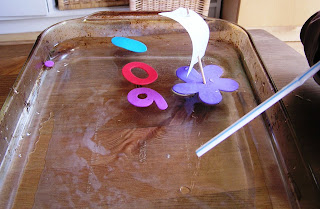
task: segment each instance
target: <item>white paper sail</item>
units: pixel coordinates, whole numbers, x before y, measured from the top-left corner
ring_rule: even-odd
[[[193,48],[192,57],[187,76],[191,71],[193,67],[198,61],[198,57],[202,58],[205,54],[205,53],[209,39],[209,28],[207,24],[202,17],[195,12],[191,10],[189,10],[189,14],[188,15],[188,10],[184,8],[180,8],[171,12],[163,12],[158,14],[172,19],[180,23],[187,31],[191,39]]]

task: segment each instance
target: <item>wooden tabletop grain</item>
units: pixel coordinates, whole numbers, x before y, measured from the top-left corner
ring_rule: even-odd
[[[283,101],[297,136],[298,142],[302,149],[302,154],[306,160],[308,165],[314,174],[314,180],[319,183],[320,179],[320,143],[319,139],[320,111],[320,86],[311,78],[305,82],[305,84],[295,90],[284,98]],[[278,39],[263,30],[251,30],[250,33],[263,62],[271,76],[277,88],[280,89],[286,85],[296,77],[300,75],[309,68],[306,58]]]
[[[306,159],[307,165],[312,171],[314,175],[314,182],[320,182],[320,149],[319,132],[318,128],[320,124],[320,86],[315,83],[313,79],[309,79],[303,86],[291,93],[283,99],[285,105],[290,119],[297,136],[298,142],[300,144],[303,157]],[[261,57],[262,60],[278,89],[286,85],[297,76],[309,68],[308,64],[304,56],[300,54],[281,41],[265,31],[261,30],[250,30],[249,32]],[[0,44],[0,106],[1,108],[29,54],[34,43],[25,43],[13,42],[9,44]]]
[[[10,43],[0,44],[0,106],[1,108],[10,91],[21,69],[26,61],[27,58],[32,48],[33,44],[32,42],[26,43],[21,43],[17,42],[17,43],[12,42]]]

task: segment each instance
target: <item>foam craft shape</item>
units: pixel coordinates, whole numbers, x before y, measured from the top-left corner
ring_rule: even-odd
[[[123,67],[122,72],[123,76],[130,82],[137,85],[146,85],[151,83],[155,81],[158,77],[158,75],[154,68],[153,68],[145,63],[139,62],[132,62],[127,64]],[[136,76],[132,73],[132,69],[134,68],[139,68],[145,71],[148,75],[148,77],[146,78],[140,78]]]
[[[143,87],[141,88],[136,88],[130,91],[127,96],[128,101],[133,105],[139,107],[146,107],[150,106],[154,101],[159,109],[163,110],[167,109],[168,105],[164,98],[157,92],[155,90],[148,88]],[[147,97],[142,99],[137,96],[145,94],[146,96]]]
[[[201,59],[205,54],[209,39],[209,28],[207,24],[201,16],[195,12],[191,10],[189,10],[189,15],[187,9],[183,8],[178,8],[178,9],[171,12],[163,12],[158,14],[172,19],[180,23],[187,31],[191,39],[193,48],[192,56],[190,65],[188,71],[187,75],[189,75],[194,65],[198,62],[199,58]]]
[[[50,61],[47,61],[43,64],[47,67],[53,67],[55,63],[53,61],[49,60]]]
[[[134,52],[141,53],[147,51],[147,46],[143,43],[139,41],[132,39],[124,37],[113,37],[111,41],[114,45],[125,49]]]
[[[185,83],[180,83],[173,86],[173,91],[179,95],[185,96],[189,96],[193,95],[197,93],[199,94],[199,99],[203,102],[207,104],[212,105],[220,103],[222,99],[221,91],[231,92],[236,90],[239,88],[239,84],[235,81],[231,79],[227,78],[219,78],[223,73],[223,69],[216,65],[209,65],[204,67],[204,72],[206,80],[206,84],[204,84],[202,78],[201,74],[194,69],[192,69],[189,76],[187,74],[188,66],[181,67],[177,69],[176,74],[181,80],[185,81]]]

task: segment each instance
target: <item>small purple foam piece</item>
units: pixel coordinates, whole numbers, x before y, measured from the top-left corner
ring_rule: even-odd
[[[47,67],[51,67],[50,68],[54,66],[54,62],[50,60],[48,61],[47,61],[43,64]]]
[[[220,103],[222,99],[221,91],[231,92],[236,90],[239,88],[239,84],[235,81],[231,79],[227,78],[219,78],[223,73],[223,69],[216,65],[209,65],[204,67],[204,73],[206,80],[206,84],[204,84],[202,78],[201,74],[194,69],[192,69],[190,74],[187,77],[188,70],[188,66],[184,66],[177,69],[176,74],[181,80],[185,81],[185,83],[180,83],[173,86],[173,91],[180,95],[186,96],[190,96],[197,93],[199,94],[199,99],[203,102],[207,104],[212,105]]]

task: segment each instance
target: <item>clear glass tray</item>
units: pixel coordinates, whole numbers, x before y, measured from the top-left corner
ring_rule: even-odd
[[[152,13],[108,13],[102,12],[83,18],[66,21],[50,27],[40,35],[10,95],[1,111],[1,148],[1,182],[0,199],[3,206],[9,208],[98,208],[102,207],[119,208],[288,208],[297,206],[296,195],[286,174],[285,160],[277,144],[287,138],[280,135],[286,128],[287,119],[283,113],[281,105],[276,105],[236,133],[199,159],[195,153],[196,149],[256,106],[261,101],[273,94],[275,90],[246,31],[240,27],[225,21],[216,19],[206,19],[211,32],[208,48],[203,61],[204,65],[220,65],[224,70],[222,77],[232,78],[240,84],[240,89],[231,93],[222,92],[223,101],[215,106],[192,103],[192,99],[181,97],[171,91],[173,85],[182,82],[175,75],[176,68],[189,65],[192,47],[188,34],[178,23]],[[169,104],[168,110],[161,111],[154,104],[146,108],[135,107],[127,101],[127,93],[136,87],[123,77],[121,71],[124,65],[132,61],[145,62],[158,72],[158,81],[146,86],[159,92]],[[148,51],[144,53],[133,53],[115,46],[110,42],[113,36],[125,36],[146,43]],[[54,68],[47,68],[42,64],[49,59],[55,62]]]

